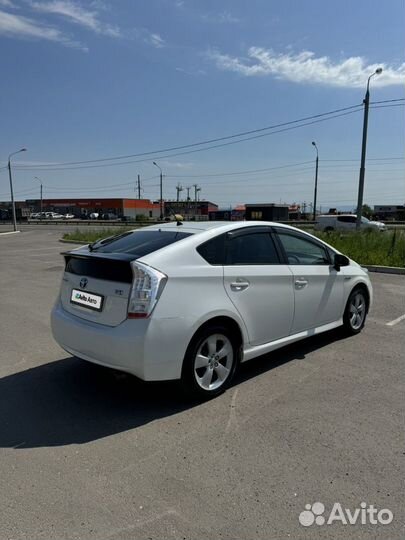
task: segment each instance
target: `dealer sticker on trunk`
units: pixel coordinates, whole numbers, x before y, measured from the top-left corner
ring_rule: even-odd
[[[75,289],[72,289],[71,298],[71,302],[93,310],[99,311],[102,309],[103,297],[95,294]]]

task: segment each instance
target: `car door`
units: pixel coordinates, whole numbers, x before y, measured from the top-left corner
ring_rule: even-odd
[[[294,304],[293,276],[289,267],[281,262],[279,250],[272,236],[270,227],[260,226],[256,227],[248,227],[227,233],[226,242],[226,256],[224,268],[224,286],[228,296],[244,321],[248,331],[250,344],[254,346],[263,344],[289,335],[293,319]]]
[[[291,333],[293,334],[338,320],[342,316],[344,292],[344,275],[333,267],[330,254],[326,247],[315,239],[301,233],[289,229],[277,228],[277,239],[293,274],[295,303],[294,318]]]

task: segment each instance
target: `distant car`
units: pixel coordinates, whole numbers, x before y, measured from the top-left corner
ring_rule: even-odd
[[[40,219],[41,217],[41,213],[39,212],[37,213],[33,213],[30,215],[30,219]]]
[[[111,213],[104,213],[103,215],[102,213],[101,219],[106,220],[115,220],[120,219],[115,214]]]
[[[65,217],[62,214],[54,212],[46,212],[46,218],[49,219],[62,219]]]
[[[67,219],[74,219],[75,217],[75,215],[68,213],[64,215],[64,218]]]
[[[93,212],[94,213],[90,213],[88,217],[90,219],[98,219],[99,217],[99,213]]]
[[[327,232],[336,230],[340,231],[345,230],[356,230],[356,224],[357,216],[354,214],[347,214],[331,215],[321,215],[317,217],[315,225],[315,230],[323,231]],[[385,231],[385,224],[378,221],[371,221],[364,217],[361,217],[361,229],[363,230],[368,229],[381,231]]]
[[[180,379],[186,390],[202,398],[218,395],[229,386],[239,363],[264,354],[296,341],[343,325],[348,334],[357,334],[362,330],[372,299],[372,288],[367,271],[332,247],[309,234],[289,226],[270,222],[211,222],[172,222],[126,232],[65,253],[65,270],[51,320],[54,339],[69,353],[85,360],[131,373],[146,381]]]

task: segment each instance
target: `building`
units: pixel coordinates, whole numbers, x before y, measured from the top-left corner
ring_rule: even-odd
[[[245,214],[245,205],[239,205],[234,208],[224,209],[220,209],[213,211],[209,211],[209,221],[237,221],[244,220]]]
[[[374,213],[375,217],[379,219],[390,220],[405,220],[405,205],[374,205]]]
[[[160,216],[160,205],[147,199],[111,198],[85,198],[81,199],[67,198],[61,199],[43,199],[42,208],[44,212],[50,211],[65,214],[69,213],[78,218],[86,217],[93,213],[114,215],[118,217],[125,217],[134,219],[141,217],[148,219],[158,219]],[[26,200],[26,205],[29,207],[31,212],[40,212],[40,199]]]
[[[245,219],[248,220],[280,221],[288,221],[289,217],[289,205],[285,204],[277,204],[271,203],[265,204],[259,203],[257,204],[245,204],[246,208]]]
[[[15,205],[16,219],[19,220],[26,220],[29,216],[30,212],[30,208],[28,206],[25,201],[15,201]],[[6,201],[2,202],[0,200],[0,220],[12,220],[12,205],[10,201]]]
[[[289,220],[300,220],[302,216],[301,211],[301,207],[299,204],[293,203],[295,204],[290,205],[288,209]],[[304,216],[305,218],[305,213]]]
[[[209,201],[169,201],[165,201],[165,217],[170,217],[176,214],[182,215],[185,220],[194,220],[199,221],[208,220],[210,212],[214,212],[218,211],[218,205]]]

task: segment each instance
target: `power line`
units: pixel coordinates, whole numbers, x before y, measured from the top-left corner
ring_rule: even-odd
[[[212,149],[223,147],[264,137],[287,131],[330,120],[336,118],[349,115],[360,111],[362,109],[357,109],[327,117],[293,126],[288,127],[267,133],[262,133],[262,134],[237,140],[188,151],[159,156],[159,159],[170,158],[205,151]],[[50,171],[57,170],[71,170],[93,168],[108,167],[150,161],[154,158],[145,158],[147,159],[133,160],[117,163],[105,163],[101,165],[86,165],[75,167],[65,167],[43,168],[39,166],[32,167],[16,166],[13,168],[20,170],[29,170],[33,171],[44,170]]]
[[[397,99],[384,100],[376,101],[370,101],[370,105],[375,104],[387,103],[396,102],[401,102],[405,101],[405,98],[399,98]]]
[[[60,166],[71,165],[76,165],[109,161],[125,159],[149,155],[149,156],[166,152],[170,152],[218,142],[230,139],[237,138],[252,134],[270,130],[289,125],[295,124],[345,111],[351,110],[363,106],[361,104],[351,106],[309,116],[294,120],[268,126],[225,136],[214,138],[192,143],[145,152],[111,157],[80,161],[64,162],[56,163],[48,166],[56,165]]]

